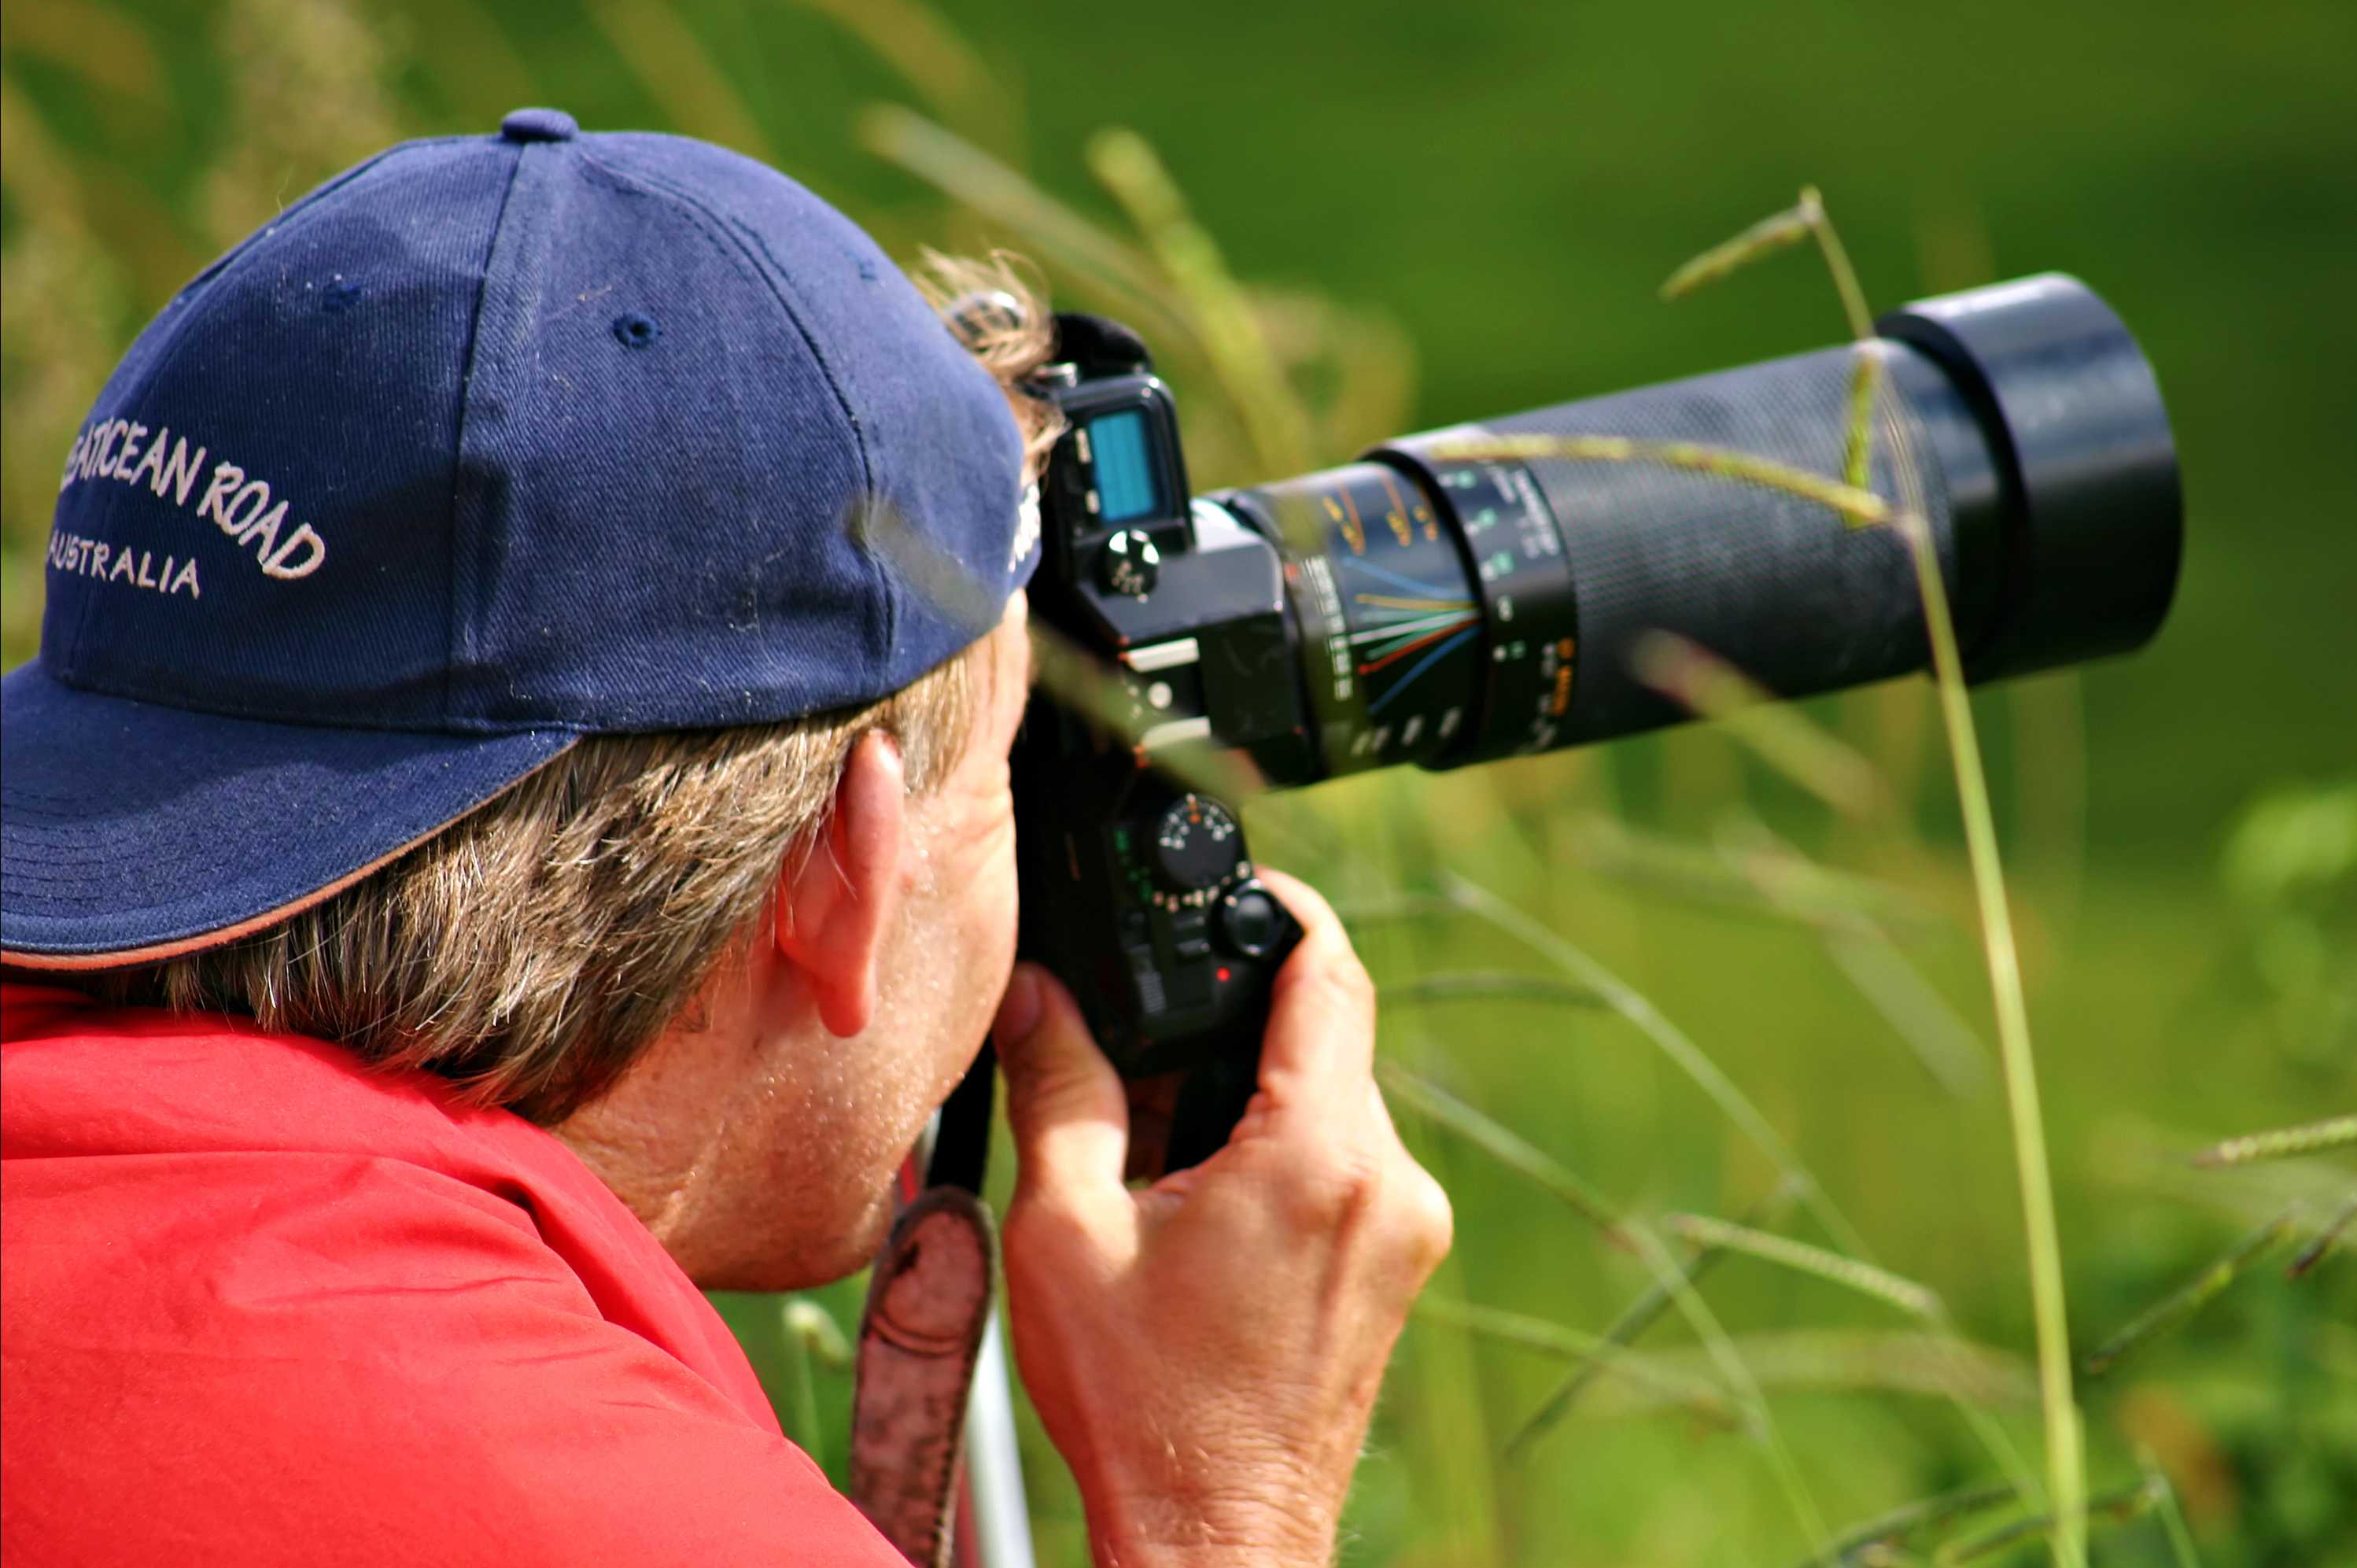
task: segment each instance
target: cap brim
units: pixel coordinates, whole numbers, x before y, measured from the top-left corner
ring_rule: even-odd
[[[577,736],[560,729],[481,736],[293,725],[209,714],[64,687],[33,662],[0,681],[0,960],[31,968],[91,968],[155,961],[255,930],[334,893],[512,785],[571,745]]]

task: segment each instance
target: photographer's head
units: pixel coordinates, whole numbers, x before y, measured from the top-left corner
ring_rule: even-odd
[[[6,680],[5,958],[121,998],[234,1012],[453,1079],[468,1096],[555,1125],[708,1283],[781,1284],[843,1273],[870,1239],[890,1169],[977,1046],[1011,961],[1016,914],[1005,757],[1028,678],[1020,589],[1038,554],[1021,496],[1051,416],[1014,388],[1048,346],[1038,308],[961,341],[864,233],[762,165],[675,137],[580,134],[561,113],[522,111],[496,136],[404,145],[328,184],[205,273],[140,338],[98,401],[62,478],[40,658]],[[1020,287],[1004,270],[939,263],[935,297]],[[821,1235],[845,1255],[796,1255],[796,1239]]]
[[[751,1289],[788,1289],[843,1276],[868,1260],[890,1218],[889,1179],[924,1123],[972,1062],[1014,962],[1017,909],[1014,823],[1006,760],[1028,692],[1030,655],[1019,591],[998,629],[906,693],[899,720],[838,727],[832,765],[762,764],[768,799],[792,803],[813,778],[825,792],[805,832],[770,838],[770,854],[738,851],[749,884],[768,869],[760,915],[725,935],[699,988],[631,1069],[558,1124],[557,1133],[630,1205],[698,1283]],[[716,844],[737,836],[725,796],[703,827]]]

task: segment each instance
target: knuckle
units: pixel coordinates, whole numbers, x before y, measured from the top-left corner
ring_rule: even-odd
[[[1377,1275],[1405,1278],[1415,1289],[1437,1268],[1454,1242],[1454,1217],[1451,1203],[1439,1183],[1402,1151],[1387,1155],[1371,1149],[1342,1147],[1305,1154],[1294,1163],[1284,1184],[1286,1221],[1297,1231],[1362,1248],[1362,1256]]]
[[[1398,1243],[1405,1264],[1420,1281],[1435,1271],[1453,1245],[1454,1225],[1453,1206],[1439,1183],[1420,1166],[1409,1161],[1405,1176],[1398,1185],[1401,1194]]]
[[[1378,1207],[1385,1185],[1380,1166],[1372,1161],[1355,1157],[1348,1151],[1326,1150],[1298,1159],[1285,1184],[1287,1219],[1298,1230],[1324,1236],[1360,1230]]]

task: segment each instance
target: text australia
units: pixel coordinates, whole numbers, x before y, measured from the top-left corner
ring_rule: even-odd
[[[288,500],[274,499],[269,482],[228,461],[218,462],[206,473],[207,447],[173,435],[167,427],[151,428],[137,421],[109,418],[92,425],[75,441],[59,489],[102,479],[146,485],[153,494],[187,511],[194,497],[194,516],[211,522],[251,556],[264,575],[281,580],[307,577],[325,561],[328,545],[307,522],[287,527]],[[196,559],[164,553],[158,568],[156,553],[55,530],[47,553],[51,568],[166,593],[202,596]]]

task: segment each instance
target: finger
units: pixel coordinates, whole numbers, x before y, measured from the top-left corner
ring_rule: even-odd
[[[1308,885],[1284,874],[1263,868],[1259,875],[1302,927],[1303,937],[1275,977],[1260,1064],[1260,1082],[1278,1117],[1299,1111],[1333,1116],[1360,1110],[1371,1081],[1375,1025],[1374,992],[1340,920],[1325,899]]]
[[[1128,1138],[1127,1111],[1122,1080],[1094,1042],[1070,993],[1041,967],[1026,962],[1016,966],[993,1035],[1008,1086],[1008,1118],[1018,1155],[1017,1192],[1054,1191],[1072,1197],[1120,1192]]]

